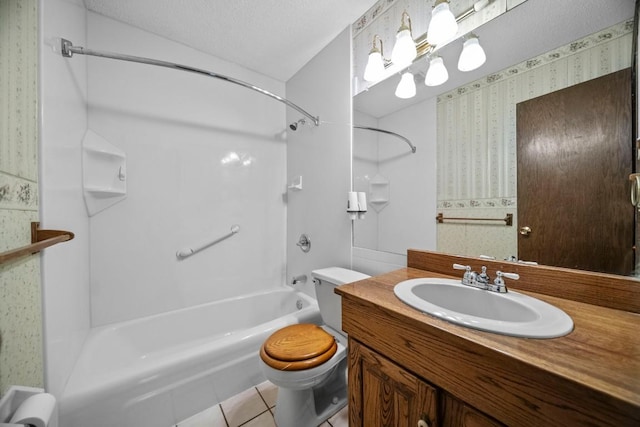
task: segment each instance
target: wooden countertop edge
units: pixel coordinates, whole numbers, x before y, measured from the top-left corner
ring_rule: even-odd
[[[609,396],[626,404],[640,408],[640,380],[632,381],[640,377],[640,338],[633,340],[634,334],[622,336],[617,329],[618,324],[633,325],[636,329],[640,323],[640,316],[636,314],[535,293],[521,291],[557,306],[565,311],[573,318],[576,325],[574,331],[567,336],[548,340],[536,340],[510,337],[476,330],[456,325],[420,312],[402,303],[393,293],[393,286],[403,280],[419,277],[453,277],[420,269],[406,268],[372,278],[339,287],[336,292],[345,298],[379,306],[390,315],[398,317],[403,321],[417,327],[430,329],[432,333],[447,333],[452,341],[461,339],[494,352],[500,353],[520,362],[558,377],[575,384]],[[617,338],[626,341],[622,345],[635,351],[623,358],[619,357],[611,360],[627,360],[629,365],[623,373],[615,369],[604,369],[591,359],[587,359],[587,366],[567,361],[565,350],[571,349],[578,352],[593,345],[583,339],[594,334],[598,336],[608,335],[610,341],[615,342]],[[608,324],[600,324],[598,328],[594,328],[593,323],[586,315],[580,313],[586,309],[590,318],[594,312],[597,319],[605,318],[610,320],[617,326],[608,332]],[[363,294],[362,288],[372,286],[382,288],[384,298],[372,298]],[[618,380],[626,378],[630,383],[622,385]],[[555,354],[563,363],[553,360]]]

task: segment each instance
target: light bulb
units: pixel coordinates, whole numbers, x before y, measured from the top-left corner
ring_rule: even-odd
[[[432,11],[432,16],[427,33],[427,40],[429,44],[439,46],[452,39],[457,34],[458,26],[455,18],[449,7],[448,0],[440,3],[436,4]]]
[[[436,86],[440,85],[444,83],[448,80],[448,72],[445,66],[441,57],[437,56],[430,60],[430,64],[425,79],[425,85],[430,86]]]
[[[373,82],[377,82],[383,77],[385,69],[383,60],[381,52],[377,49],[373,49],[370,53],[363,77],[366,81]]]
[[[403,68],[411,64],[417,55],[417,51],[415,43],[408,28],[402,29],[402,26],[401,29],[396,35],[396,42],[393,49],[391,59],[393,64]]]
[[[396,89],[395,93],[396,97],[404,99],[411,98],[416,95],[416,87],[413,74],[409,72],[402,73],[401,79]]]
[[[486,59],[486,54],[481,46],[477,37],[472,37],[464,42],[463,49],[458,62],[458,70],[465,72],[475,70],[485,63]]]

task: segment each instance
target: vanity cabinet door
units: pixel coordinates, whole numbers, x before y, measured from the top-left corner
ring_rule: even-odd
[[[438,393],[436,389],[384,357],[374,352],[355,341],[350,339],[349,346],[349,382],[350,396],[349,409],[350,427],[396,427],[400,426],[435,427],[440,425],[437,416]]]
[[[491,418],[471,407],[467,405],[463,402],[446,393],[442,393],[442,427],[501,427],[504,425]]]

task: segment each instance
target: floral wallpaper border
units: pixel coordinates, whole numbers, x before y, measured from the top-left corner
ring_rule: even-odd
[[[441,102],[447,100],[469,93],[508,77],[537,68],[574,54],[582,50],[590,48],[601,43],[609,41],[627,35],[633,31],[633,19],[623,22],[560,47],[537,57],[529,59],[500,72],[489,75],[463,86],[457,88],[441,95],[437,98],[437,102]]]
[[[12,176],[4,174],[0,172],[0,209],[4,209],[38,211],[38,190],[37,183]]]
[[[373,6],[352,25],[352,37],[354,37],[358,34],[363,30],[380,15],[395,3],[398,0],[380,0]]]
[[[482,199],[460,200],[444,200],[438,201],[437,206],[438,209],[456,209],[479,208],[513,208],[517,207],[517,199],[515,198],[500,198]]]

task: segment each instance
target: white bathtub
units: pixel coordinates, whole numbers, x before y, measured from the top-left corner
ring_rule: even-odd
[[[258,366],[258,351],[263,341],[276,330],[286,325],[297,323],[319,323],[321,319],[316,301],[289,288],[271,290],[93,329],[88,337],[60,400],[60,427],[111,427],[115,426],[168,427],[265,380]]]

